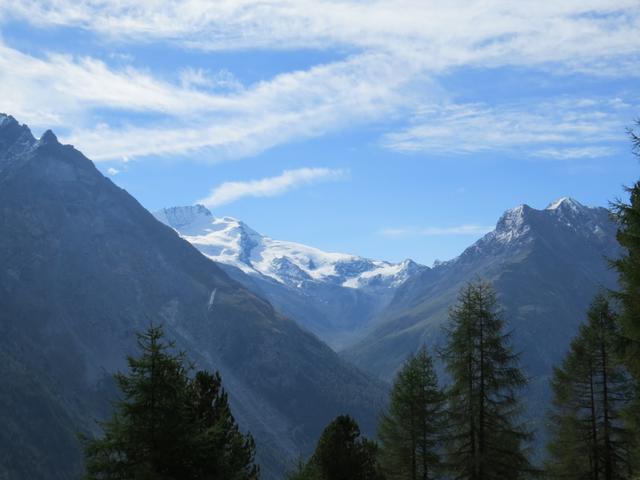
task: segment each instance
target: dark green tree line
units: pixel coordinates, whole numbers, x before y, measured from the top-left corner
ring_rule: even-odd
[[[622,308],[619,320],[624,341],[623,346],[625,350],[625,362],[629,370],[638,382],[640,380],[640,180],[631,187],[626,189],[629,194],[629,203],[618,201],[613,206],[613,213],[618,225],[617,238],[625,253],[612,263],[619,273],[620,292],[615,293],[621,302]],[[640,137],[631,129],[629,132],[635,155],[640,158]],[[636,123],[640,128],[640,120]]]
[[[613,204],[613,214],[618,226],[617,238],[624,251],[623,255],[612,263],[618,272],[619,286],[620,290],[615,293],[621,304],[621,310],[619,318],[620,329],[622,337],[623,359],[625,364],[635,381],[636,392],[640,390],[640,180],[631,187],[626,189],[629,195],[628,203],[619,201]],[[626,411],[629,426],[636,432],[635,444],[637,448],[634,455],[636,464],[640,464],[640,417],[640,395],[636,394],[635,399]],[[640,136],[631,128],[629,133],[632,143],[633,153],[640,159]],[[640,120],[635,124],[640,128]]]
[[[296,471],[289,475],[288,480],[385,480],[377,460],[378,448],[376,443],[361,436],[360,429],[356,421],[348,415],[340,415],[324,429],[313,454],[306,464],[301,463]]]
[[[619,200],[613,204],[613,215],[618,225],[617,240],[623,248],[623,255],[612,263],[618,273],[619,289],[615,294],[621,305],[619,321],[623,354],[623,362],[634,379],[636,392],[633,401],[626,411],[627,425],[636,433],[634,443],[636,449],[633,455],[635,465],[640,465],[640,397],[638,393],[640,389],[640,180],[632,186],[626,189],[629,196],[628,203]],[[640,160],[640,136],[635,129],[629,129],[629,134],[632,144],[632,151]],[[640,128],[640,119],[635,125]]]
[[[606,298],[600,294],[594,301],[589,311],[587,323],[581,327],[578,335],[571,344],[570,350],[561,366],[555,369],[552,382],[554,396],[552,413],[550,417],[551,440],[548,446],[550,455],[548,471],[553,478],[605,480],[631,479],[632,468],[630,459],[632,440],[631,432],[624,424],[623,413],[633,396],[633,387],[630,376],[617,359],[620,345],[620,338],[616,316]]]
[[[123,398],[116,404],[114,416],[102,425],[103,435],[96,439],[85,438],[85,450],[88,479],[121,480],[184,480],[195,479],[256,480],[259,475],[258,467],[254,464],[255,447],[252,437],[241,433],[230,411],[227,395],[222,388],[220,375],[201,371],[193,378],[189,377],[190,369],[182,353],[173,353],[174,345],[165,341],[162,328],[153,327],[138,336],[139,357],[128,357],[129,373],[117,373],[115,377]]]

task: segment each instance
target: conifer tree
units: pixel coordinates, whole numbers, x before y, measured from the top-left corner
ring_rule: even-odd
[[[341,415],[329,424],[323,432],[319,440],[315,451],[308,463],[302,468],[289,477],[296,480],[385,480],[377,461],[378,448],[375,443],[361,436],[359,427],[356,421],[348,415]]]
[[[623,345],[625,349],[625,362],[629,370],[638,382],[640,382],[640,180],[627,190],[629,195],[629,203],[617,202],[613,205],[613,213],[618,225],[617,240],[624,249],[624,255],[612,263],[618,272],[621,290],[616,293],[621,302],[622,309],[619,319],[625,341]],[[640,158],[640,136],[631,129],[629,132],[635,155]],[[640,120],[637,123],[640,128]]]
[[[115,378],[122,393],[122,400],[116,404],[113,418],[102,424],[103,436],[97,439],[84,439],[88,479],[175,480],[207,479],[254,480],[258,478],[258,471],[254,464],[254,445],[251,437],[240,434],[229,408],[226,395],[222,390],[220,376],[199,371],[193,380],[189,377],[190,367],[185,364],[184,353],[173,353],[174,345],[164,341],[162,328],[152,327],[138,337],[139,357],[128,357],[129,373],[116,373]]]
[[[418,353],[409,357],[397,375],[392,389],[388,411],[381,418],[378,435],[381,445],[381,463],[387,479],[430,480],[436,478],[441,468],[439,445],[444,432],[443,414],[444,410],[444,394],[438,386],[438,381],[432,360],[424,346]]]
[[[640,180],[627,190],[629,197],[629,203],[618,201],[613,206],[613,213],[618,225],[617,238],[625,253],[618,259],[612,262],[618,273],[618,280],[620,291],[616,292],[616,296],[620,301],[622,307],[619,317],[624,362],[635,381],[635,389],[640,392]],[[628,426],[636,432],[635,445],[640,446],[640,395],[636,395],[626,413]],[[632,130],[628,130],[632,142],[634,154],[640,158],[640,135]],[[635,453],[635,463],[640,465],[640,447]],[[636,124],[640,128],[640,119]]]
[[[255,443],[251,435],[242,435],[231,411],[227,394],[222,387],[222,380],[218,372],[214,374],[204,371],[198,371],[189,386],[189,404],[191,408],[191,419],[195,423],[197,435],[196,444],[197,448],[192,451],[195,478],[205,479],[252,480],[259,478],[259,470],[255,462]]]
[[[498,310],[496,296],[491,286],[483,282],[469,283],[459,294],[458,304],[450,311],[450,323],[447,330],[448,342],[443,354],[447,370],[451,377],[451,384],[447,392],[449,429],[448,456],[448,467],[453,479],[470,480],[517,480],[525,477],[533,471],[525,451],[525,445],[531,436],[518,422],[521,410],[517,392],[526,385],[526,380],[518,365],[518,356],[511,350],[509,334],[504,332],[504,323]]]
[[[317,468],[313,465],[306,463],[302,460],[299,460],[294,469],[288,472],[285,476],[286,480],[321,480],[322,478]]]
[[[599,294],[589,310],[587,323],[580,328],[561,367],[555,369],[552,384],[554,396],[552,412],[550,417],[551,440],[548,446],[550,457],[548,472],[554,478],[570,479],[619,480],[632,478],[630,455],[632,440],[631,432],[623,425],[622,413],[634,394],[630,377],[624,368],[616,360],[620,342],[616,318],[606,298]]]

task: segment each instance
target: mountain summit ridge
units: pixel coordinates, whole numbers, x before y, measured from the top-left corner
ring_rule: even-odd
[[[435,352],[444,345],[443,327],[448,321],[450,307],[456,303],[458,292],[470,281],[480,279],[491,282],[496,290],[517,351],[521,352],[522,364],[531,383],[528,393],[531,413],[542,434],[544,413],[550,397],[548,382],[554,365],[558,364],[585,317],[588,307],[597,291],[616,288],[616,275],[609,267],[608,259],[615,258],[621,253],[616,238],[616,226],[606,208],[589,207],[565,196],[539,210],[525,204],[506,210],[496,224],[496,228],[471,245],[459,256],[411,278],[397,290],[391,302],[372,323],[371,327],[361,339],[343,352],[344,357],[370,372],[390,381],[406,356],[425,346]]]
[[[153,213],[159,220],[171,227],[202,251],[207,256],[213,260],[235,266],[250,274],[262,274],[289,286],[298,286],[301,279],[313,281],[325,281],[351,288],[365,288],[373,277],[380,282],[388,281],[391,287],[401,284],[409,274],[408,269],[424,267],[409,259],[396,263],[370,259],[350,254],[323,251],[317,248],[290,241],[275,240],[254,230],[242,221],[228,216],[214,217],[204,205],[165,208]]]
[[[573,231],[572,235],[581,235],[587,237],[602,237],[605,233],[602,225],[607,223],[608,211],[604,208],[587,206],[569,197],[561,197],[540,210],[524,204],[506,210],[497,221],[495,229],[485,235],[472,245],[463,251],[461,255],[444,263],[448,265],[479,252],[495,251],[512,248],[519,244],[523,247],[528,243],[549,235],[553,231],[567,229],[565,233]]]

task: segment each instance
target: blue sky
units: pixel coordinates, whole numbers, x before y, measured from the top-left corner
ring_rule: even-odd
[[[392,0],[381,2],[306,0],[261,2],[242,0],[163,2],[123,0],[118,2],[26,0],[0,3],[0,110],[31,126],[37,136],[49,127],[94,160],[99,168],[149,209],[205,202],[215,215],[239,217],[261,233],[322,248],[395,261],[410,257],[425,264],[455,256],[495,224],[503,210],[524,203],[540,209],[560,196],[571,196],[588,205],[604,205],[623,194],[622,185],[634,182],[640,170],[624,131],[640,114],[640,6],[636,0],[591,0],[555,2]]]

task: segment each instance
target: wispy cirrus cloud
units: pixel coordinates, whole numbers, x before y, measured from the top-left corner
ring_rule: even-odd
[[[410,51],[415,52],[414,60],[425,56],[431,66],[440,68],[464,64],[521,64],[555,62],[567,62],[574,66],[596,59],[602,61],[638,53],[640,42],[636,34],[640,26],[640,12],[635,0],[569,0],[539,4],[533,9],[529,3],[504,0],[475,1],[459,0],[394,0],[362,2],[357,0],[283,0],[268,2],[256,0],[219,0],[213,4],[206,0],[169,1],[123,0],[116,2],[98,2],[90,0],[25,0],[2,4],[0,15],[10,18],[19,18],[37,25],[79,27],[122,42],[168,41],[188,47],[215,50],[261,48],[273,49],[322,48],[329,46],[344,46],[367,50]]]
[[[559,160],[567,160],[588,159],[610,157],[614,155],[618,151],[616,148],[609,146],[589,146],[585,147],[550,148],[541,149],[534,152],[534,156],[546,159]]]
[[[114,68],[96,59],[66,55],[49,55],[42,58],[32,57],[0,43],[0,90],[13,92],[3,99],[3,109],[29,124],[43,127],[60,126],[69,130],[61,139],[74,144],[96,161],[129,159],[151,155],[182,155],[195,152],[205,152],[197,157],[206,161],[250,155],[291,140],[318,136],[345,126],[381,118],[410,103],[411,95],[398,95],[401,84],[411,81],[411,76],[397,74],[394,59],[383,60],[378,54],[362,55],[309,69],[285,73],[247,87],[238,85],[232,75],[218,72],[211,78],[203,70],[184,70],[179,84],[164,81],[134,67]],[[152,120],[135,123],[120,122],[116,125],[89,121],[91,109],[154,114]],[[225,87],[211,90],[195,88],[204,84]]]
[[[384,229],[379,232],[382,236],[391,237],[428,236],[443,236],[466,235],[476,236],[488,233],[494,230],[495,226],[487,226],[472,224],[465,224],[463,225],[444,227],[418,227],[392,228]]]
[[[49,54],[42,58],[31,56],[5,45],[0,42],[0,90],[12,93],[3,97],[2,101],[6,109],[22,119],[38,124],[68,125],[71,120],[77,120],[96,107],[133,112],[150,112],[175,116],[199,114],[208,111],[222,111],[239,107],[233,98],[206,94],[197,90],[186,88],[163,81],[146,72],[128,66],[123,68],[112,68],[102,61],[92,58],[58,54]]]
[[[196,202],[209,207],[215,207],[231,203],[242,198],[251,197],[273,197],[303,186],[320,182],[333,181],[344,179],[347,175],[347,171],[340,169],[316,168],[303,168],[292,170],[284,170],[281,175],[254,180],[226,182],[214,188],[208,196]]]
[[[188,67],[181,70],[179,75],[182,86],[186,88],[203,88],[220,90],[224,90],[232,92],[236,92],[243,89],[242,83],[228,70],[224,69],[214,72],[205,69]]]
[[[634,107],[640,106],[640,101],[633,105],[617,99],[590,99],[565,97],[546,101],[536,105],[524,104],[511,104],[492,106],[481,104],[460,104],[426,105],[416,111],[410,126],[383,136],[382,143],[388,149],[405,153],[422,152],[442,154],[470,154],[485,151],[502,151],[526,147],[525,156],[530,156],[561,160],[606,157],[616,150],[606,143],[619,141],[626,124],[633,118]]]
[[[353,0],[286,0],[263,2],[254,0],[180,1],[122,0],[114,3],[89,0],[26,0],[0,3],[0,23],[18,19],[38,26],[82,28],[117,44],[141,44],[163,42],[203,51],[263,49],[277,51],[305,48],[336,49],[338,59],[299,70],[286,71],[251,85],[244,85],[229,72],[215,72],[185,66],[175,80],[141,66],[110,64],[95,58],[53,53],[37,58],[0,43],[0,90],[13,92],[3,98],[3,109],[32,124],[66,128],[66,138],[98,160],[201,153],[198,158],[212,160],[250,155],[289,141],[314,137],[391,117],[408,125],[384,136],[384,144],[397,151],[449,150],[452,145],[465,152],[542,143],[558,157],[578,158],[575,145],[562,153],[554,141],[581,143],[585,136],[579,128],[569,128],[563,121],[529,114],[527,104],[520,109],[488,111],[483,105],[450,103],[434,118],[443,124],[413,117],[410,105],[421,104],[433,109],[443,109],[432,99],[448,96],[445,87],[437,83],[437,76],[463,66],[489,68],[505,66],[548,69],[596,75],[627,76],[640,75],[636,67],[640,56],[640,11],[635,0],[571,0],[545,3],[533,9],[528,3],[505,0],[474,1],[400,0],[364,2]],[[96,111],[151,114],[145,121],[108,123]],[[472,133],[464,143],[454,145],[455,127],[470,127]],[[540,125],[530,132],[518,125]],[[481,126],[496,125],[492,132]]]

